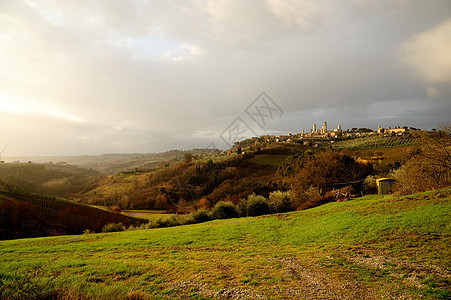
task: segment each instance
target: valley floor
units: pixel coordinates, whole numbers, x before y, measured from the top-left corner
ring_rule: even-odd
[[[0,242],[0,298],[29,298],[46,296],[58,299],[295,299],[450,299],[451,188],[440,190],[402,197],[382,196],[369,196],[349,201],[332,203],[308,210],[260,217],[212,221],[207,223],[169,228],[129,231],[116,233],[29,239]]]

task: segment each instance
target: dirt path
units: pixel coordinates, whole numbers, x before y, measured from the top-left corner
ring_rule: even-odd
[[[257,288],[252,287],[246,288],[233,288],[233,282],[223,282],[228,288],[217,290],[211,288],[203,281],[187,281],[171,283],[167,287],[177,290],[180,299],[193,299],[193,293],[208,299],[418,299],[418,295],[412,294],[408,291],[409,287],[422,289],[426,286],[420,282],[427,276],[433,274],[436,278],[451,279],[449,272],[432,265],[415,264],[388,257],[370,250],[360,250],[356,255],[338,258],[327,257],[323,260],[302,260],[291,257],[267,257],[268,265],[276,265],[282,269],[284,275],[288,278],[296,278],[296,280],[279,285],[275,283],[268,287],[268,283],[263,283]],[[373,278],[365,280],[355,274],[359,272],[354,270],[368,270],[369,274],[375,274]],[[264,291],[266,287],[268,292],[257,293],[256,290]]]

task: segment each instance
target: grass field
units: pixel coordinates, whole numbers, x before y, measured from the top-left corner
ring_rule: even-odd
[[[451,224],[451,188],[402,197],[382,196],[369,196],[345,202],[332,203],[303,211],[267,216],[214,221],[201,224],[158,229],[129,231],[116,233],[29,239],[0,242],[0,298],[30,298],[46,294],[63,299],[246,299],[379,299],[383,298],[410,299],[449,299]]]
[[[151,220],[152,219],[160,217],[170,217],[171,215],[172,214],[167,214],[165,210],[123,210],[122,213],[128,216],[135,217],[133,218],[147,219]]]

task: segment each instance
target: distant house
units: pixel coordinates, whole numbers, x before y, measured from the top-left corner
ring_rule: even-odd
[[[393,134],[391,133],[398,134],[404,134],[402,133],[406,132],[406,130],[407,129],[398,127],[396,128],[391,128],[385,129],[378,126],[378,128],[377,133],[380,134]]]

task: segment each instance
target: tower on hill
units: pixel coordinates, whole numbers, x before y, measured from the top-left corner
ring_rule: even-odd
[[[321,130],[321,134],[323,134],[327,133],[327,123],[326,120],[322,126]]]

